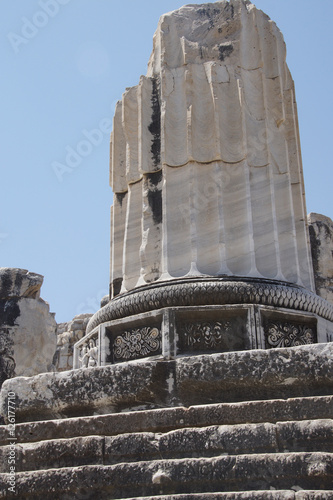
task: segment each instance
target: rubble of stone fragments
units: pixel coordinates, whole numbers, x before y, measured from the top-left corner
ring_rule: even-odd
[[[57,344],[56,351],[53,358],[53,364],[56,371],[63,371],[73,369],[73,345],[85,335],[87,325],[92,314],[81,314],[74,317],[71,321],[57,324],[57,329],[56,333],[57,337]]]

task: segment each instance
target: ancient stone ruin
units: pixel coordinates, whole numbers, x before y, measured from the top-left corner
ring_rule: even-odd
[[[16,376],[32,376],[52,369],[52,361],[56,344],[56,323],[54,313],[49,313],[49,306],[40,296],[40,291],[44,278],[39,274],[28,272],[27,270],[8,268],[0,268],[0,388],[4,380]]]
[[[0,396],[1,411],[6,425],[0,426],[2,498],[39,499],[72,498],[191,499],[333,499],[333,370],[333,224],[330,218],[306,212],[294,84],[287,66],[285,44],[277,25],[247,0],[224,0],[213,3],[187,6],[160,17],[146,76],[142,76],[137,86],[127,89],[116,106],[111,143],[110,178],[114,196],[111,218],[111,263],[110,294],[103,307],[90,318],[86,314],[58,327],[49,366],[32,374],[8,369]],[[15,470],[7,468],[9,456],[15,456]],[[8,410],[15,407],[15,425]],[[7,324],[15,329],[15,319]]]
[[[110,301],[88,323],[88,334],[76,347],[75,368],[86,365],[88,345],[95,350],[98,343],[100,365],[155,355],[165,357],[209,351],[218,352],[261,348],[282,347],[327,341],[333,317],[333,306],[316,296],[307,224],[294,85],[285,61],[286,53],[281,31],[265,15],[246,2],[228,2],[220,6],[188,6],[173,14],[162,17],[154,37],[154,48],[148,66],[148,73],[137,86],[127,89],[116,107],[111,144],[111,185],[113,190]]]

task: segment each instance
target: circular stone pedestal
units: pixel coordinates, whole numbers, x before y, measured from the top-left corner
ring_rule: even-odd
[[[110,301],[91,318],[87,328],[87,335],[75,345],[74,368],[89,367],[110,364],[153,356],[168,359],[178,356],[217,352],[238,351],[253,349],[267,349],[279,347],[290,347],[305,344],[327,342],[333,340],[333,305],[303,287],[288,283],[272,280],[237,278],[188,278],[148,285],[118,296]]]

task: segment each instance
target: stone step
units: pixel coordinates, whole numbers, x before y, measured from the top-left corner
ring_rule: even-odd
[[[16,423],[32,421],[74,417],[148,409],[238,402],[303,397],[325,396],[333,394],[333,373],[332,368],[333,342],[325,344],[316,344],[287,348],[230,352],[181,357],[171,360],[145,360],[57,373],[45,373],[30,378],[18,377],[4,381],[0,395],[0,412],[8,419],[9,394],[15,394],[15,415]]]
[[[18,443],[34,442],[52,439],[80,437],[93,435],[110,436],[130,432],[167,432],[178,428],[195,427],[203,427],[213,425],[229,425],[247,423],[257,423],[320,419],[333,419],[333,396],[319,396],[312,397],[243,402],[237,403],[222,403],[198,406],[168,408],[138,411],[54,420],[40,421],[16,424],[15,429],[15,436]],[[10,428],[6,426],[0,426],[0,445],[6,445],[10,436]]]
[[[33,443],[17,444],[14,448],[16,467],[16,471],[27,471],[88,465],[111,465],[123,462],[133,462],[152,461],[162,459],[207,458],[225,455],[289,453],[294,452],[331,452],[333,448],[333,420],[314,420],[310,421],[302,421],[254,424],[241,424],[179,429],[162,434],[150,433],[131,433],[114,436],[92,436],[44,441]],[[8,445],[0,448],[0,472],[4,473],[9,472],[7,459],[10,455],[12,447]]]
[[[270,490],[328,490],[332,488],[333,476],[333,453],[314,453],[256,454],[207,458],[198,458],[170,460],[156,460],[151,462],[129,463],[122,463],[115,465],[98,465],[17,473],[15,477],[15,498],[22,500],[47,500],[80,498],[85,499],[92,499],[98,496],[99,500],[129,498],[159,495],[173,495],[189,492],[198,493],[263,491]],[[1,489],[0,498],[10,498],[8,494],[9,474],[0,474]]]
[[[133,500],[213,500],[289,500],[332,500],[333,496],[333,490],[301,490],[297,491],[291,490],[278,490],[260,491],[239,492],[219,493],[179,494],[181,495],[163,495],[144,497],[137,497],[131,499]]]

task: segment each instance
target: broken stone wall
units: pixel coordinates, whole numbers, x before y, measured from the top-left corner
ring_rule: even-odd
[[[40,298],[40,291],[43,281],[43,276],[23,269],[11,268],[0,268],[0,385],[8,378],[16,376],[32,376],[52,369],[52,359],[56,346],[56,327],[55,314],[49,312],[49,304]]]
[[[318,295],[330,302],[333,303],[333,222],[329,217],[315,213],[310,213],[308,217],[312,257],[313,263],[316,292]]]

